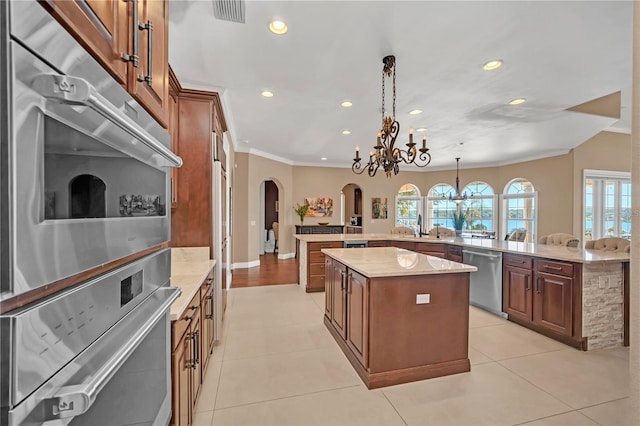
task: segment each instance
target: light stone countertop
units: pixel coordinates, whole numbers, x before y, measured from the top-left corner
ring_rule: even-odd
[[[416,275],[422,275],[456,273],[473,272],[477,271],[476,267],[447,260],[442,258],[425,255],[408,250],[391,247],[382,247],[378,248],[325,249],[321,251],[326,255],[337,260],[348,267],[370,278]]]
[[[215,260],[208,259],[209,251],[206,247],[206,251],[198,247],[196,248],[172,248],[171,282],[171,286],[181,288],[182,292],[181,296],[172,304],[170,312],[170,319],[173,321],[179,319],[188,307],[190,302],[200,288],[209,273],[216,264]]]
[[[403,235],[373,233],[371,234],[299,234],[294,236],[299,240],[307,242],[360,241],[374,241],[378,240],[418,242],[431,243],[443,243],[460,246],[471,249],[475,248],[499,251],[505,253],[520,254],[535,257],[568,261],[578,263],[587,263],[610,262],[614,263],[630,261],[629,253],[609,252],[567,247],[491,239],[475,238],[459,238],[455,237],[443,238],[416,237]]]

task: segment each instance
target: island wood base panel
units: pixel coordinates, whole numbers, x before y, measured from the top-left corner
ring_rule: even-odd
[[[372,389],[438,377],[461,373],[470,371],[470,363],[469,358],[452,361],[448,361],[435,364],[375,373],[371,373],[363,367],[342,338],[331,324],[330,320],[324,316],[324,322],[330,332],[342,350],[345,355],[365,384],[368,389]]]

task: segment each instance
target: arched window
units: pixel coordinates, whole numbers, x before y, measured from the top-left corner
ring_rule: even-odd
[[[417,230],[418,228],[418,216],[421,210],[421,200],[419,188],[412,184],[404,184],[399,190],[396,197],[396,226],[405,226]]]
[[[525,242],[533,242],[537,241],[536,235],[537,229],[536,223],[537,213],[537,194],[532,183],[526,179],[522,178],[516,178],[509,182],[505,187],[503,197],[502,232],[505,237],[509,235],[515,230],[526,230]]]
[[[425,228],[427,231],[437,226],[454,229],[453,219],[453,215],[456,210],[456,204],[449,200],[449,195],[455,195],[455,190],[451,185],[441,183],[433,186],[430,190],[427,197],[427,219]]]
[[[462,208],[468,212],[466,222],[466,226],[467,232],[477,233],[490,232],[495,232],[497,215],[495,213],[495,206],[496,198],[493,188],[485,182],[480,181],[476,181],[469,184],[463,189],[463,193],[467,193],[470,197],[463,204]]]

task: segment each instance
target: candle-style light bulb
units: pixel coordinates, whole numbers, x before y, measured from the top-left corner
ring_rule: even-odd
[[[426,149],[426,132],[423,133],[422,144],[422,148],[425,149]]]
[[[409,143],[412,143],[413,141],[413,133],[414,129],[411,127],[409,130]]]
[[[356,150],[356,160],[359,160],[360,159],[359,152],[359,145],[356,145],[355,152]]]

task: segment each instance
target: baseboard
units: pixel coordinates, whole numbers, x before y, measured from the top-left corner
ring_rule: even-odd
[[[232,268],[233,270],[238,269],[242,269],[255,267],[260,266],[260,262],[261,261],[257,260],[256,261],[246,262],[239,262],[233,263]]]
[[[293,253],[278,253],[278,259],[285,259],[294,258],[295,256],[295,252],[291,252]]]

